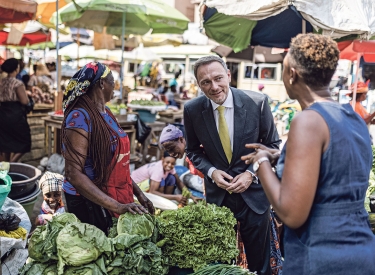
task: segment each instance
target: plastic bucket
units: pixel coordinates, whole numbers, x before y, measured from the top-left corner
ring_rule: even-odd
[[[152,114],[150,111],[146,110],[137,110],[138,115],[139,113],[139,117],[143,122],[147,123],[151,123],[155,122],[156,118],[156,111],[155,114]]]
[[[33,200],[28,202],[22,203],[20,204],[23,206],[29,217],[31,217],[33,212],[34,206],[37,200],[37,195]]]
[[[39,185],[35,184],[33,189],[32,193],[21,198],[15,199],[15,200],[23,206],[29,217],[31,217],[33,213],[33,209],[36,202],[41,191],[38,186]]]

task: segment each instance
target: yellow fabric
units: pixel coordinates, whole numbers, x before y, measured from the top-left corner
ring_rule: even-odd
[[[230,139],[229,132],[226,120],[224,115],[225,109],[225,107],[223,106],[219,106],[217,109],[219,113],[219,134],[222,145],[226,156],[229,163],[231,162],[232,157],[232,153]]]
[[[150,188],[150,186],[149,179],[146,180],[137,184],[138,186],[141,190],[141,191],[146,192],[148,192]]]
[[[21,239],[25,240],[27,236],[27,230],[21,227],[17,227],[19,228],[13,231],[9,231],[9,233],[6,232],[2,230],[0,230],[0,237],[4,237],[17,239]]]

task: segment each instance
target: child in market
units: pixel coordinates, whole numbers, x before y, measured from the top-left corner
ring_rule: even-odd
[[[62,186],[64,178],[61,174],[54,173],[47,171],[41,178],[39,181],[39,187],[42,191],[44,200],[42,204],[40,213],[36,219],[36,225],[43,225],[47,223],[54,216],[65,212],[64,205],[62,199]]]
[[[159,161],[147,164],[139,168],[132,172],[131,177],[133,181],[139,185],[142,191],[146,191],[153,194],[158,195],[167,199],[176,201],[180,204],[184,205],[188,204],[186,198],[178,194],[174,194],[174,191],[177,186],[181,191],[185,186],[181,181],[178,176],[174,168],[176,160],[176,157],[171,156],[165,151],[163,158]]]
[[[166,151],[172,156],[176,158],[181,158],[184,156],[186,144],[186,141],[181,130],[177,127],[171,124],[170,124],[163,129],[159,139],[159,142],[162,148]],[[196,183],[200,182],[201,184],[200,188],[195,188],[196,191],[203,193],[203,195],[196,195],[202,198],[204,195],[204,184],[202,179],[204,178],[203,174],[195,168],[190,160],[186,156],[186,161],[189,167],[190,173],[195,179],[190,178]],[[191,188],[190,184],[186,182],[184,177],[184,182]]]

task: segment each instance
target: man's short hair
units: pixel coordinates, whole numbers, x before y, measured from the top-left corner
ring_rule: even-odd
[[[200,58],[195,62],[194,67],[194,75],[198,82],[197,74],[198,68],[203,65],[209,64],[213,62],[219,62],[227,72],[228,70],[227,66],[223,59],[217,56],[213,55],[208,55],[210,56],[205,56]]]

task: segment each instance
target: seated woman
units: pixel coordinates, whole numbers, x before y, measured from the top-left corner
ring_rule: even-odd
[[[352,93],[348,94],[352,99],[353,100],[349,103],[352,104],[352,101],[355,100],[355,112],[360,115],[367,125],[371,123],[371,124],[375,124],[373,120],[375,116],[375,111],[371,114],[369,114],[362,104],[361,103],[361,102],[366,100],[368,91],[368,87],[365,83],[361,82],[358,82],[357,85],[356,97],[354,100],[353,95],[353,94],[355,86],[354,87],[355,84],[352,85],[351,88]]]
[[[64,206],[62,199],[62,186],[64,178],[61,174],[54,173],[47,171],[41,178],[39,181],[39,187],[42,191],[44,200],[41,207],[41,211],[37,218],[35,223],[37,226],[46,224],[47,222],[51,220],[53,216],[66,212]]]
[[[181,204],[186,205],[187,201],[186,198],[179,194],[173,194],[177,185],[180,190],[186,187],[179,178],[174,168],[176,159],[175,157],[171,156],[165,151],[163,158],[159,161],[147,164],[139,168],[132,172],[131,177],[134,182],[140,185],[146,181],[147,188],[143,188],[150,193],[163,197],[170,200],[175,200]]]

